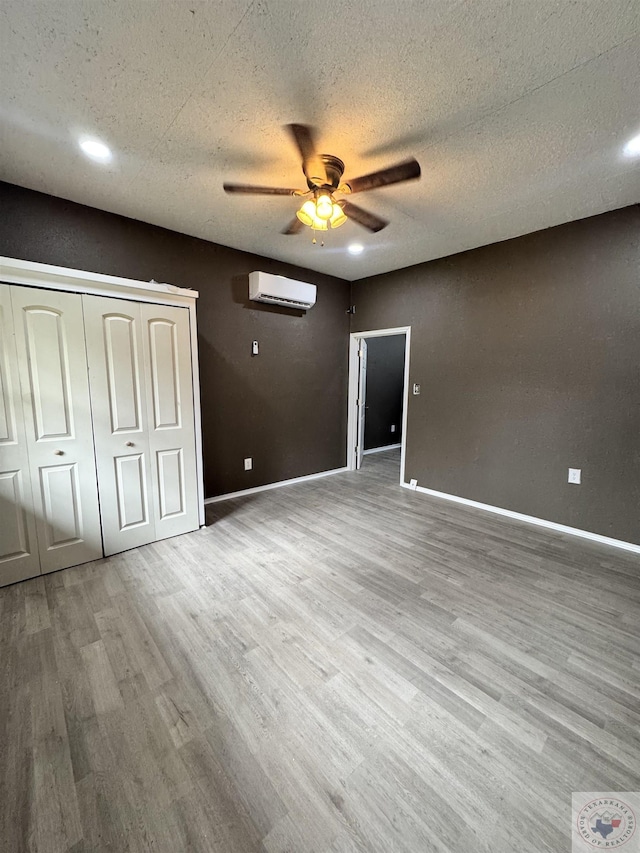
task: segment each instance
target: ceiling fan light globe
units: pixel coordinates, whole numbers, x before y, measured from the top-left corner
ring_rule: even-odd
[[[296,213],[297,218],[307,226],[312,227],[316,216],[315,203],[311,200],[307,200]]]
[[[330,219],[333,213],[333,209],[334,205],[330,195],[323,193],[316,198],[316,214],[317,218],[326,221]]]
[[[334,229],[339,227],[347,221],[347,216],[339,205],[335,204],[333,206],[333,211],[329,221],[331,228]]]

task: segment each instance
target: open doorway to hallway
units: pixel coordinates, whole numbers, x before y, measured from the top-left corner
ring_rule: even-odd
[[[357,470],[366,465],[372,454],[384,454],[387,461],[398,460],[395,475],[402,483],[404,471],[404,451],[406,436],[406,414],[408,391],[410,327],[357,332],[351,335],[350,356],[347,467],[351,470]],[[392,468],[393,464],[386,466],[388,471]]]
[[[366,350],[363,457],[377,453],[401,448],[405,347],[405,334],[367,338],[363,340]]]

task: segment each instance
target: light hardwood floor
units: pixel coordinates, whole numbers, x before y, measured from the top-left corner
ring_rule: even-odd
[[[403,490],[397,484],[397,452],[366,457],[365,469],[210,506],[207,529],[0,590],[2,850],[42,853],[105,851],[315,853],[532,853],[569,851],[571,791],[637,791],[640,762],[638,651],[640,564],[638,557]]]

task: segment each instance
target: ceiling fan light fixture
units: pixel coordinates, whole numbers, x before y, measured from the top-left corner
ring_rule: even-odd
[[[327,231],[329,226],[329,221],[318,217],[316,211],[316,205],[315,201],[310,199],[303,204],[300,210],[299,209],[296,213],[297,218],[306,225],[317,231]]]
[[[322,192],[317,194],[315,198],[307,200],[296,213],[297,218],[306,225],[316,230],[322,231],[339,227],[347,221],[347,217],[342,209],[340,205],[336,204],[329,193]]]

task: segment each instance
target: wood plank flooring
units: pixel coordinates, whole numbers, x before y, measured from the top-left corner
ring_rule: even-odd
[[[398,455],[394,452],[368,456],[362,470],[209,506],[209,526],[200,531],[0,590],[1,850],[40,853],[111,851],[250,853],[563,853],[569,849],[571,791],[638,791],[640,760],[639,642],[640,560],[635,556],[403,490],[398,485]]]

